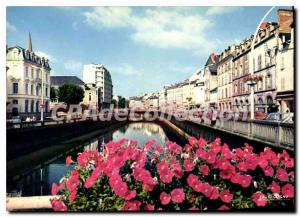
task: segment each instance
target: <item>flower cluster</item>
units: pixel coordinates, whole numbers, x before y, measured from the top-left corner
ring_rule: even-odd
[[[244,82],[246,82],[249,83],[247,82],[253,83],[251,82],[255,83],[253,82],[257,83],[258,81],[262,81],[263,77],[261,74],[258,74],[254,75],[250,76],[252,75],[250,75],[244,78]]]
[[[187,144],[183,147],[169,140],[162,147],[152,139],[142,146],[135,141],[124,139],[117,142],[108,142],[102,152],[88,151],[79,154],[76,163],[69,156],[66,161],[67,166],[75,164],[75,169],[65,176],[59,184],[54,183],[52,187],[52,194],[57,195],[57,199],[52,199],[51,203],[54,211],[109,211],[124,210],[128,211],[145,210],[223,210],[254,209],[258,207],[279,207],[290,208],[294,206],[294,159],[285,151],[277,154],[270,148],[266,148],[259,153],[255,153],[253,147],[247,144],[235,149],[230,149],[227,144],[223,144],[219,138],[209,144],[202,138],[190,137]]]

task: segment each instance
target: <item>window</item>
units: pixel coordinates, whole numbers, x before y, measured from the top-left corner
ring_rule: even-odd
[[[28,100],[25,100],[25,111],[27,114],[28,110]]]
[[[260,54],[258,57],[258,70],[261,70],[262,59]]]
[[[31,95],[33,95],[33,85],[31,85]]]
[[[34,78],[34,68],[31,68],[31,78]]]
[[[17,94],[18,92],[18,83],[13,83],[13,94]]]
[[[26,65],[25,72],[25,77],[28,77],[28,67]]]
[[[267,104],[273,104],[273,100],[271,96],[268,96],[267,99]]]
[[[36,71],[36,77],[39,78],[40,76],[40,70],[38,68]]]
[[[40,87],[36,86],[36,96],[40,95],[39,94],[39,88]]]
[[[89,93],[89,101],[91,101],[91,93]]]
[[[36,104],[36,112],[39,112],[39,101],[37,101]]]
[[[47,98],[48,94],[48,88],[46,86],[45,91],[45,95]]]
[[[26,82],[25,87],[25,94],[28,95],[28,84]]]
[[[255,71],[255,59],[253,59],[253,71]]]
[[[31,107],[30,111],[33,112],[34,112],[34,100],[32,100],[31,103]]]
[[[13,102],[12,100],[13,104],[18,104],[18,100],[13,100]]]

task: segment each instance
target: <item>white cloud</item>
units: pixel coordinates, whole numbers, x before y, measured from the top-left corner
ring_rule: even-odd
[[[66,70],[74,72],[74,71],[77,72],[82,72],[83,68],[83,63],[79,61],[73,60],[69,60],[65,62],[64,65],[64,66]]]
[[[215,45],[212,40],[207,37],[205,33],[207,29],[213,26],[213,22],[205,17],[198,14],[183,13],[179,10],[170,10],[170,8],[162,8],[148,9],[142,14],[134,14],[131,8],[127,7],[97,7],[91,11],[83,13],[86,23],[97,30],[100,30],[104,28],[116,28],[127,27],[133,30],[131,37],[133,41],[155,47],[164,48],[179,48],[192,50],[199,49],[206,51],[213,49]]]
[[[85,22],[91,26],[97,29],[100,29],[104,27],[108,28],[115,27],[122,27],[126,26],[130,24],[131,14],[132,13],[131,8],[127,7],[96,7],[90,12],[84,12],[83,14],[85,18]]]
[[[221,14],[230,13],[239,9],[239,7],[229,6],[211,6],[213,7],[208,7],[210,8],[206,11],[206,15],[217,15]]]
[[[50,60],[50,62],[56,62],[56,59],[51,55],[41,51],[37,51],[35,52],[38,56],[43,57]]]
[[[128,64],[120,64],[122,65],[118,66],[109,67],[112,74],[117,74],[125,76],[142,76],[144,74],[143,70],[139,70]]]
[[[17,31],[16,27],[7,21],[6,22],[6,27],[7,31],[13,31],[13,32]]]

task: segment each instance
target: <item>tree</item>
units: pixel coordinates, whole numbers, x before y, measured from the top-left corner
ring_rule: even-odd
[[[55,101],[57,98],[57,92],[55,88],[53,87],[51,87],[50,90],[50,99],[51,101]]]
[[[73,104],[77,104],[81,102],[83,100],[84,96],[84,91],[80,86],[72,84],[65,84],[61,86],[60,86],[58,90],[58,99],[60,102],[64,102],[68,104],[68,105]]]
[[[120,96],[118,96],[118,107],[121,108],[125,108],[126,106],[126,99],[124,97]]]

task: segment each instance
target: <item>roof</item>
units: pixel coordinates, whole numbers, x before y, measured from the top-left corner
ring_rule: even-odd
[[[80,79],[76,76],[50,76],[51,85],[55,85],[60,86],[66,84],[67,84],[84,85],[85,83]]]
[[[7,48],[7,52],[9,52],[14,49],[18,49],[18,52],[22,54],[22,58],[25,60],[35,64],[37,64],[41,66],[44,64],[44,67],[50,69],[51,69],[49,64],[49,60],[43,57],[37,55],[33,52],[25,49],[19,46],[15,46]]]

